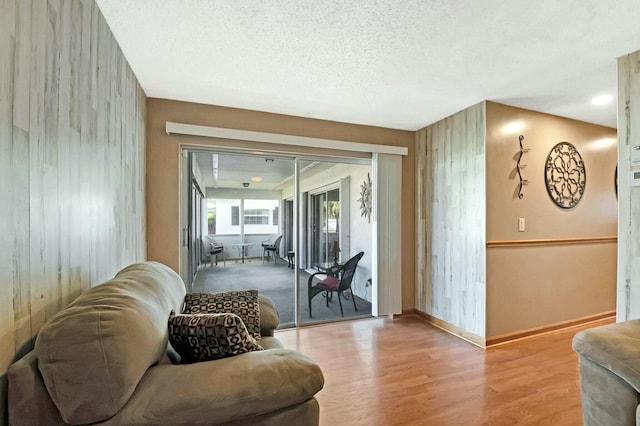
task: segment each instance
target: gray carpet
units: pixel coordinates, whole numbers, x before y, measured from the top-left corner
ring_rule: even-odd
[[[193,292],[218,292],[236,290],[257,289],[259,293],[269,297],[276,305],[280,318],[280,328],[294,327],[294,270],[287,267],[286,261],[280,260],[275,264],[271,261],[263,264],[260,258],[255,258],[242,264],[232,260],[226,262],[226,267],[220,262],[212,267],[206,266],[200,268],[194,281]],[[302,323],[321,322],[343,319],[340,313],[340,307],[335,293],[327,308],[326,299],[323,294],[316,295],[312,301],[313,318],[309,318],[308,298],[308,283],[309,273],[300,270],[300,311]],[[342,303],[344,314],[344,318],[353,317],[371,316],[371,303],[359,297],[355,296],[355,301],[358,311],[354,310],[353,302],[347,292],[348,301],[343,296]]]

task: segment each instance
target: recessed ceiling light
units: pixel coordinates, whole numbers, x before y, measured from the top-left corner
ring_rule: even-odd
[[[597,106],[609,104],[613,99],[613,96],[609,94],[603,94],[601,95],[595,96],[591,101],[592,104]]]
[[[250,179],[254,182],[261,182],[262,180],[262,178],[260,177],[253,177]]]

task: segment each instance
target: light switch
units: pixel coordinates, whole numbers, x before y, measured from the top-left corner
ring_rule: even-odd
[[[629,179],[629,186],[640,186],[640,171],[634,170],[630,172]]]
[[[524,232],[525,230],[525,218],[519,218],[518,223],[518,231],[520,232]]]

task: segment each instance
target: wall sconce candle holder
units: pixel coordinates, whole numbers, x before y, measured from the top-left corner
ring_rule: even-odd
[[[516,168],[519,179],[518,199],[522,199],[524,197],[523,188],[524,186],[528,185],[529,181],[523,177],[522,173],[522,169],[526,168],[526,164],[522,164],[521,161],[524,154],[530,151],[530,148],[524,148],[523,145],[524,135],[519,135],[518,139],[520,148],[519,154],[518,155]]]

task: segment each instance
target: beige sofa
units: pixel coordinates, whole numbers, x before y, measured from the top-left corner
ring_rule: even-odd
[[[632,320],[590,329],[577,333],[573,340],[573,347],[579,356],[580,383],[584,426],[604,425],[608,426],[621,425],[640,425],[640,320]]]
[[[318,425],[319,407],[314,395],[323,387],[323,375],[317,364],[298,352],[285,349],[272,334],[278,323],[277,313],[268,298],[260,297],[261,345],[266,349],[217,360],[188,364],[172,364],[167,353],[168,330],[167,320],[171,310],[181,311],[185,293],[183,282],[170,268],[155,262],[146,262],[126,267],[111,280],[90,289],[45,324],[37,337],[34,350],[10,366],[8,373],[9,422],[13,425],[103,424],[114,425],[216,425],[221,424]]]

